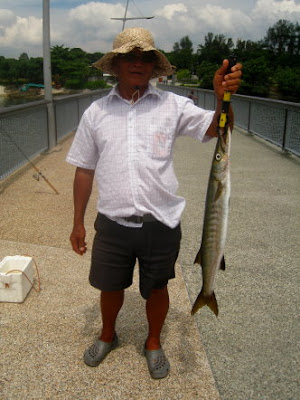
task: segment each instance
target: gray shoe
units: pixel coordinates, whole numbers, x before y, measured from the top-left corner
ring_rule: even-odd
[[[164,353],[163,349],[161,348],[157,350],[148,350],[144,347],[144,354],[147,360],[147,363],[150,374],[153,379],[160,379],[164,378],[168,375],[170,370],[170,366],[169,362]]]
[[[118,345],[118,338],[116,334],[112,342],[105,342],[98,339],[85,351],[84,356],[84,361],[88,366],[95,367],[99,365],[105,358],[109,353],[111,351],[117,347]]]

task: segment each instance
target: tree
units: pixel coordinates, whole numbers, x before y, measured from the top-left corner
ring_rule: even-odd
[[[93,53],[88,53],[86,54],[88,61],[90,65],[99,60],[104,54],[100,52],[97,52]]]
[[[6,59],[4,63],[3,64],[3,71],[5,71],[5,73],[4,77],[8,80],[9,84],[13,84],[18,82],[19,76],[18,65],[18,61],[14,59]]]
[[[197,52],[198,57],[198,61],[199,65],[202,61],[209,61],[213,63],[220,64],[221,61],[229,56],[234,45],[234,44],[231,38],[226,39],[226,37],[222,34],[215,35],[210,32],[205,36],[205,41],[204,45],[199,44]]]
[[[237,56],[238,60],[243,63],[243,81],[239,92],[246,95],[269,96],[271,91],[274,96],[279,95],[281,99],[294,99],[291,101],[300,100],[299,79],[300,51],[300,29],[299,22],[295,23],[285,20],[280,20],[269,29],[264,39],[256,42],[248,40],[238,39],[235,46],[231,38],[227,38],[222,34],[214,34],[210,32],[204,37],[204,43],[199,44],[195,54],[193,50],[193,44],[188,35],[183,37],[179,41],[174,43],[173,51],[169,53],[162,51],[168,58],[171,64],[177,67],[177,70],[184,80],[189,80],[192,74],[198,74],[200,87],[212,89],[212,80],[214,73],[224,58],[227,58],[233,51]],[[79,48],[69,49],[63,45],[51,47],[52,74],[55,82],[64,85],[67,81],[69,87],[85,88],[89,76],[98,76],[101,80],[102,72],[90,66],[104,55],[100,52],[88,53]],[[10,59],[0,56],[0,77],[2,84],[11,84],[18,85],[28,82],[43,83],[43,61],[41,57],[29,59],[28,54],[24,52],[16,59]],[[103,84],[98,81],[90,86],[96,87]]]
[[[268,61],[263,56],[258,58],[250,59],[244,62],[243,67],[243,81],[239,91],[239,93],[249,95],[267,97],[269,93],[270,88],[272,81],[272,70]]]
[[[191,76],[190,71],[187,69],[182,69],[177,72],[177,80],[180,82],[184,82],[182,83],[186,82],[186,83],[190,82]]]
[[[51,63],[52,73],[55,78],[55,83],[58,84],[63,84],[63,70],[67,62],[69,50],[69,48],[65,48],[63,44],[60,46],[56,45],[52,47],[51,48]]]
[[[213,80],[214,74],[218,67],[218,65],[209,61],[202,61],[198,67],[197,68],[197,75],[199,79],[199,85],[201,88],[213,90]]]
[[[36,58],[30,58],[28,66],[28,79],[35,83],[39,83],[43,84],[44,80],[43,71],[43,59],[42,57],[38,57]]]
[[[181,38],[180,42],[175,42],[173,47],[173,51],[170,55],[170,61],[172,65],[175,65],[178,70],[182,69],[186,69],[190,71],[190,72],[194,72],[194,68],[195,58],[193,54],[193,44],[189,37],[185,36],[185,37]]]
[[[300,89],[300,67],[295,68],[285,67],[279,67],[276,71],[274,78],[274,82],[277,86],[280,94],[286,96],[288,100],[294,101],[299,97]]]
[[[52,71],[56,84],[64,85],[68,81],[66,80],[71,80],[77,88],[83,86],[86,79],[89,74],[89,60],[86,52],[79,48],[71,48],[73,49],[66,48],[62,45],[60,46],[56,45],[51,48],[51,57]]]
[[[264,39],[264,43],[267,49],[273,52],[278,55],[280,55],[285,52],[287,52],[291,55],[299,55],[299,46],[300,32],[298,23],[293,23],[287,20],[280,20],[268,29],[266,37]]]
[[[19,57],[20,62],[21,60],[28,61],[29,61],[29,58],[27,53],[22,53]]]
[[[244,41],[246,40],[237,39],[236,45],[234,51],[234,52],[237,56],[239,60],[244,60],[257,57],[264,56],[268,57],[268,54],[263,45],[261,42],[254,42],[250,40]]]

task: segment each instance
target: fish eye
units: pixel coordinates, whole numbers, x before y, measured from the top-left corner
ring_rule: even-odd
[[[220,161],[221,159],[221,155],[218,153],[217,152],[215,159],[216,157],[216,161]]]

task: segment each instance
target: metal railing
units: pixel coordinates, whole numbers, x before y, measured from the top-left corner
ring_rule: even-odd
[[[48,130],[47,101],[38,101],[22,105],[0,109],[0,180],[6,177],[33,158],[49,148],[48,139]],[[292,103],[246,96],[234,95],[232,101],[235,113],[235,124],[253,134],[257,135],[298,156],[300,155],[300,104]],[[56,128],[56,143],[63,139],[66,135],[75,130],[85,109],[95,100],[107,94],[111,89],[102,89],[87,93],[60,97],[54,99],[54,104]],[[194,92],[197,97],[197,105],[206,109],[215,109],[215,97],[213,91],[194,88]],[[173,92],[187,97],[191,89],[184,87],[158,84],[159,88]]]
[[[300,104],[269,99],[239,95],[233,95],[231,99],[233,104],[235,120],[235,125],[280,147],[284,150],[300,156]],[[194,94],[197,98],[196,104],[205,109],[215,109],[215,96],[213,91],[195,88],[193,88]],[[187,97],[192,89],[187,87],[158,84],[159,89],[171,91],[182,96]]]
[[[0,109],[0,180],[3,179],[35,157],[49,148],[48,137],[48,126],[47,101],[36,101],[25,105],[15,106]],[[54,98],[54,102],[56,133],[56,144],[76,128],[85,109],[95,100],[107,94],[111,89],[102,89],[87,93]]]

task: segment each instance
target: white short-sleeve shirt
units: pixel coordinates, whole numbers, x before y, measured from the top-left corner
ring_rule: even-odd
[[[78,167],[95,170],[95,176],[98,186],[99,196],[97,208],[99,212],[120,223],[129,226],[122,218],[134,215],[152,214],[155,218],[172,228],[177,227],[185,205],[185,200],[177,195],[178,182],[175,175],[173,165],[173,145],[177,137],[187,135],[204,142],[208,138],[204,136],[212,120],[214,112],[201,109],[193,104],[190,99],[165,91],[156,90],[151,85],[139,100],[132,104],[120,96],[116,87],[108,95],[93,102],[83,115],[67,158],[68,162]]]

